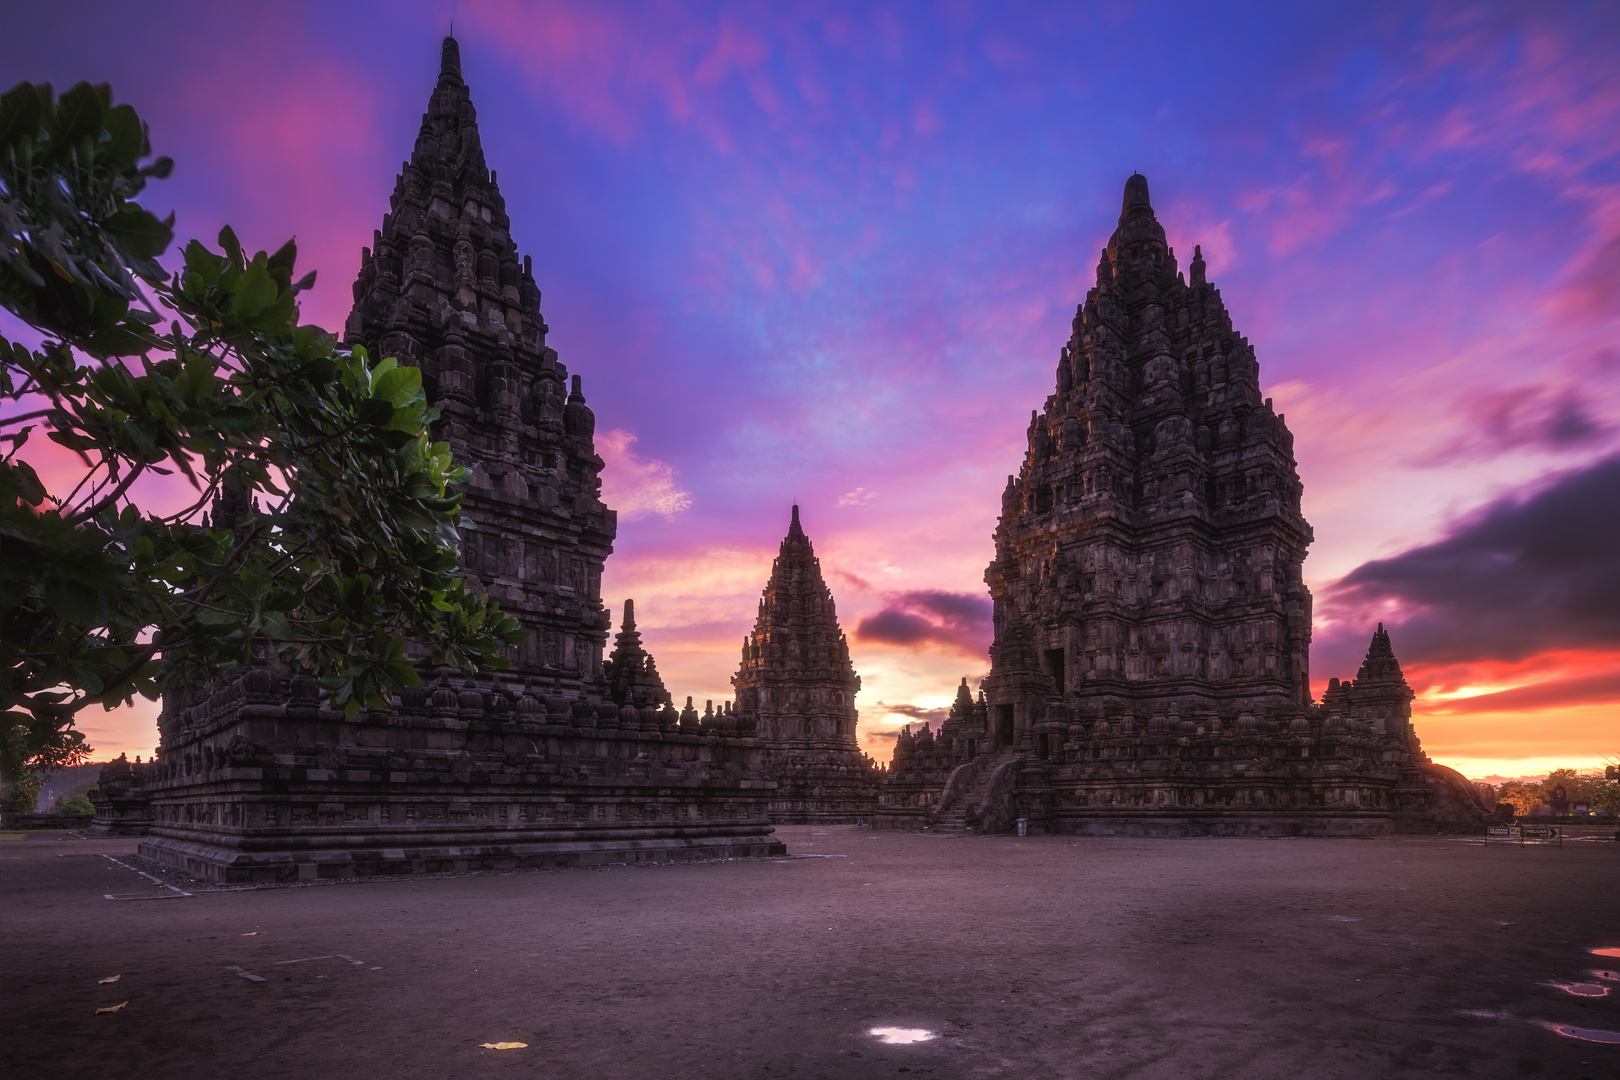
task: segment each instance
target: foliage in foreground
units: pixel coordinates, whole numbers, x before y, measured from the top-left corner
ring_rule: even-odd
[[[174,226],[134,202],[149,179],[168,176],[171,161],[151,158],[147,127],[129,105],[113,105],[109,87],[81,83],[56,98],[50,86],[22,83],[0,97],[0,303],[41,335],[37,349],[0,338],[0,710],[4,712],[0,766],[13,780],[85,760],[88,750],[73,718],[89,706],[110,707],[261,660],[311,673],[349,714],[419,681],[419,661],[471,670],[507,666],[501,650],[526,636],[513,618],[462,586],[456,561],[460,468],[428,432],[438,413],[428,407],[418,371],[345,348],[319,327],[299,325],[296,295],[313,284],[314,273],[295,279],[295,244],[248,255],[228,226],[213,249],[193,239],[173,275],[156,261],[170,248]],[[176,474],[188,480],[195,500],[168,513],[140,505],[134,485],[145,476]],[[204,524],[203,514],[221,496],[229,520]],[[36,434],[55,444],[40,455]]]

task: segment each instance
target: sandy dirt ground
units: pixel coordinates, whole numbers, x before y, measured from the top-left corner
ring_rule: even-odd
[[[176,895],[104,856],[128,861],[135,843],[40,836],[0,843],[5,1074],[24,1078],[311,1077],[783,1078],[892,1076],[1062,1078],[1620,1077],[1620,1046],[1570,1039],[1543,1024],[1620,1032],[1620,986],[1591,972],[1620,969],[1620,958],[1590,951],[1620,948],[1620,843],[1485,848],[1451,839],[1294,840],[935,837],[833,827],[784,827],[790,859],[361,882]],[[924,1028],[935,1038],[894,1046],[868,1034],[873,1027]],[[1607,997],[1578,997],[1557,983],[1603,986]],[[172,898],[105,900],[108,894]]]

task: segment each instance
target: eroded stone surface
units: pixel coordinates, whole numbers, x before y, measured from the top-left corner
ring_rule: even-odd
[[[790,525],[761,598],[755,628],[744,641],[740,666],[732,681],[736,692],[736,711],[747,718],[767,747],[766,767],[778,785],[769,809],[775,823],[849,822],[869,817],[876,806],[880,770],[858,747],[855,696],[861,685],[837,619],[835,602],[794,505]]]
[[[446,38],[441,69],[410,160],[404,164],[374,246],[364,251],[345,340],[421,369],[430,400],[442,413],[437,433],[473,471],[464,501],[463,566],[469,585],[492,594],[530,632],[507,671],[470,678],[442,670],[386,708],[366,708],[350,720],[328,706],[312,679],[257,668],[226,684],[172,691],[163,700],[158,758],[140,770],[111,776],[99,821],[110,830],[140,829],[143,798],[151,821],[142,854],[213,880],[259,880],[500,867],[725,857],[778,852],[766,811],[773,786],[761,765],[765,747],[736,721],[678,715],[635,628],[630,604],[612,659],[602,662],[610,620],[599,595],[602,570],[617,530],[615,514],[601,502],[594,414],[547,338],[528,258],[519,259],[495,175],[487,168],[456,42]],[[215,514],[231,523],[247,508],[221,504]]]
[[[1301,569],[1313,532],[1301,513],[1302,489],[1285,420],[1260,393],[1254,350],[1235,329],[1198,249],[1184,278],[1151,207],[1146,179],[1134,174],[1126,184],[1122,212],[1058,359],[1055,391],[1029,421],[1027,454],[1018,477],[1009,477],[986,581],[995,605],[991,668],[976,702],[964,684],[941,731],[902,732],[884,789],[880,825],[1007,830],[1022,816],[1033,830],[1167,833],[1360,832],[1479,824],[1488,814],[1470,784],[1424,756],[1410,719],[1412,697],[1381,624],[1356,681],[1332,681],[1321,705],[1312,702],[1309,674],[1311,600]]]

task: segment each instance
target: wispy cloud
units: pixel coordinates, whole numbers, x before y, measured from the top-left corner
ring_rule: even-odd
[[[641,458],[634,449],[637,437],[621,428],[596,434],[595,447],[606,464],[601,476],[603,485],[602,498],[609,507],[617,511],[621,521],[632,521],[650,515],[657,515],[667,520],[677,517],[692,506],[692,494],[681,487],[671,466],[659,460]]]

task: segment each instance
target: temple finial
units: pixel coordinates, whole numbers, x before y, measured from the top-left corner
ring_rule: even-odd
[[[1206,284],[1206,263],[1202,256],[1200,245],[1195,245],[1195,252],[1189,267],[1189,274],[1188,279],[1189,285],[1196,287]]]
[[[1148,184],[1145,176],[1134,172],[1125,184],[1122,211],[1122,217],[1139,207],[1151,211]]]
[[[461,61],[458,42],[453,36],[447,35],[443,40],[441,52],[441,64],[438,83],[442,86],[448,83],[456,83],[462,81]]]
[[[633,604],[633,599],[626,599],[624,606],[622,629],[626,631],[635,629],[635,624]]]

